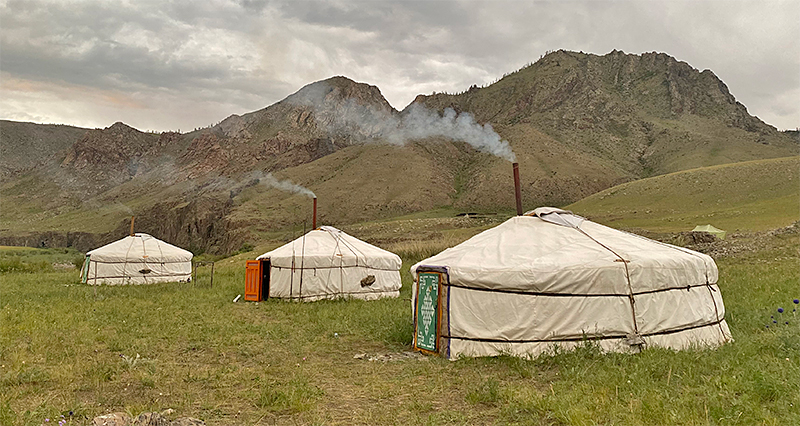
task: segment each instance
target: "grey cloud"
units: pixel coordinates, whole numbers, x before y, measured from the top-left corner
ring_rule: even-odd
[[[105,90],[147,99],[144,111],[129,111],[130,117],[161,117],[162,128],[176,128],[169,121],[183,98],[195,101],[205,118],[212,110],[221,117],[265,107],[312,81],[340,74],[378,86],[396,108],[402,109],[420,91],[461,91],[473,84],[483,85],[538,59],[545,51],[563,48],[601,54],[617,49],[632,53],[663,51],[700,69],[710,68],[727,83],[732,93],[762,119],[783,128],[800,126],[800,109],[780,97],[800,89],[800,3],[768,1],[708,2],[630,1],[599,2],[595,1],[443,1],[415,2],[338,1],[332,2],[239,0],[113,3],[105,2],[60,3],[10,0],[0,7],[3,19],[0,35],[0,71],[15,78]],[[187,127],[189,111],[181,111],[181,127]],[[164,92],[173,100],[162,101]]]

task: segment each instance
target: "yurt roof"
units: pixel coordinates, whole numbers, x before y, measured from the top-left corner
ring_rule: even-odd
[[[594,223],[568,211],[548,207],[544,207],[513,218],[495,227],[478,234],[464,242],[416,264],[411,268],[414,274],[422,266],[446,267],[451,285],[473,288],[539,293],[615,295],[692,285],[703,285],[717,282],[717,268],[710,256],[687,249],[663,243]]]
[[[313,230],[287,244],[261,255],[256,259],[270,259],[271,264],[278,267],[313,268],[343,267],[354,266],[366,266],[376,269],[398,270],[402,262],[399,256],[351,236],[340,230],[330,226],[323,226],[318,229]]]
[[[184,262],[191,261],[193,255],[191,252],[162,241],[148,234],[142,233],[137,233],[87,252],[94,261],[119,262],[146,259],[153,262]]]

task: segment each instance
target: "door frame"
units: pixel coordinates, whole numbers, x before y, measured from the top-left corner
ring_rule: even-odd
[[[270,259],[261,260],[260,270],[261,274],[262,301],[269,299],[270,280],[271,270],[271,264]]]
[[[426,267],[424,266],[417,269],[416,273],[417,277],[414,297],[413,316],[413,334],[412,349],[420,352],[424,354],[437,355],[441,352],[442,325],[442,310],[443,304],[442,299],[444,286],[443,282],[449,282],[449,277],[445,268],[439,267]],[[435,331],[436,335],[435,341],[434,350],[423,348],[417,346],[418,327],[418,319],[419,295],[421,287],[419,284],[419,276],[422,274],[438,274],[436,310],[436,327]]]

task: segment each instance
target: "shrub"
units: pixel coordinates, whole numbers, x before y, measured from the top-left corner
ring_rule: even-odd
[[[48,261],[32,261],[28,262],[24,261],[19,256],[13,256],[7,257],[0,258],[0,273],[11,273],[15,272],[30,273],[34,273],[53,272],[53,267]]]

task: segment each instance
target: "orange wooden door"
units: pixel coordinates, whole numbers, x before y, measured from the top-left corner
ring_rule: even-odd
[[[245,301],[260,301],[263,299],[262,290],[262,273],[261,268],[262,262],[257,260],[248,260],[246,263],[245,290]]]

